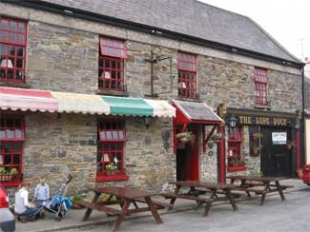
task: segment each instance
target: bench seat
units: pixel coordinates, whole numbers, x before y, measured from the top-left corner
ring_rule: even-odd
[[[214,201],[213,200],[213,199],[197,197],[196,196],[192,196],[183,194],[167,193],[162,193],[161,195],[165,197],[167,199],[177,198],[189,200],[194,200],[198,202],[205,203]]]
[[[155,207],[159,208],[160,209],[167,208],[169,209],[173,207],[173,205],[169,203],[158,201],[156,201],[152,200],[153,203]],[[136,202],[146,203],[145,199],[141,198],[137,199],[136,198]]]
[[[102,203],[95,203],[89,202],[82,201],[78,202],[78,204],[86,207],[91,209],[95,209],[99,211],[102,211],[108,214],[109,215],[117,215],[121,213],[121,210],[112,208],[113,207],[108,207],[106,206]]]

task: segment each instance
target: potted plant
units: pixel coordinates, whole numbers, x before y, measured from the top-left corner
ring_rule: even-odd
[[[294,147],[296,146],[296,145],[295,141],[292,141],[288,140],[286,146],[287,144],[287,149],[290,150]]]
[[[176,138],[178,138],[180,142],[185,143],[189,142],[190,141],[192,136],[192,132],[190,131],[187,131],[183,132],[176,134]]]
[[[85,194],[77,194],[73,196],[73,198],[72,196],[70,200],[72,201],[72,208],[75,209],[81,209],[86,207],[82,204],[80,204],[81,202],[85,200],[86,196]]]
[[[11,175],[9,170],[8,169],[4,167],[0,167],[0,181],[4,182],[11,181],[12,177],[12,175]]]
[[[20,172],[16,169],[18,168],[11,168],[9,172],[12,176],[17,176],[19,173]]]
[[[113,163],[109,163],[111,164],[107,164],[105,167],[105,169],[107,173],[107,175],[113,175],[116,173],[114,172],[118,170],[118,167]]]
[[[213,135],[212,134],[211,139],[216,143],[217,143],[221,141],[221,139],[225,136],[221,133],[218,133]]]
[[[253,133],[252,136],[254,141],[256,141],[263,136],[263,134],[259,132],[255,132],[257,133]]]

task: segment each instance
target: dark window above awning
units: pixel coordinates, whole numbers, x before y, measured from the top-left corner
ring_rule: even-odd
[[[221,124],[223,121],[214,111],[211,107],[204,103],[183,101],[173,100],[172,103],[176,108],[176,115],[175,122],[178,123],[183,124],[194,123],[205,124],[214,125]]]

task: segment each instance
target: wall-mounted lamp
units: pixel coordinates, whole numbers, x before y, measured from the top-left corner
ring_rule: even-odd
[[[300,129],[300,127],[301,125],[299,120],[295,120],[294,123],[294,128],[296,129]]]
[[[152,122],[152,117],[148,116],[147,116],[145,117],[144,118],[144,123],[146,127],[146,129],[148,129]]]
[[[233,115],[230,115],[228,119],[227,120],[230,127],[233,128],[235,127],[237,122],[237,118]]]
[[[295,129],[300,129],[301,123],[301,114],[300,110],[296,110],[296,111],[294,119],[293,125]]]

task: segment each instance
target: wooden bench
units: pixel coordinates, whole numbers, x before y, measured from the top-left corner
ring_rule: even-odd
[[[160,195],[164,196],[167,199],[175,199],[177,198],[189,200],[196,200],[194,201],[205,203],[214,201],[212,200],[214,199],[204,198],[199,197],[183,194],[167,193],[163,193]]]
[[[109,215],[117,215],[121,213],[121,210],[112,208],[113,207],[108,207],[106,206],[102,203],[95,203],[89,202],[82,201],[78,202],[78,204],[86,207],[91,209],[95,209],[99,211],[102,211],[108,214]]]
[[[280,185],[280,187],[281,189],[286,190],[288,188],[292,188],[295,186],[289,185]],[[271,187],[278,187],[274,184],[270,184],[272,185],[268,185]]]
[[[206,204],[204,211],[203,216],[207,216],[209,211],[210,211],[211,206],[213,201],[213,199],[209,198],[203,198],[189,195],[185,194],[167,193],[162,193],[161,195],[167,199],[171,199],[170,202],[171,206],[172,205],[169,209],[172,209],[175,201],[177,198],[182,199],[188,200],[192,200],[196,201],[196,202],[199,206],[203,204],[203,203],[207,203]]]
[[[158,201],[156,201],[152,200],[153,203],[155,207],[157,207],[159,209],[167,208],[169,209],[173,207],[173,205],[169,203]],[[141,199],[143,198],[139,199],[136,199],[136,202],[146,203],[145,199]]]

